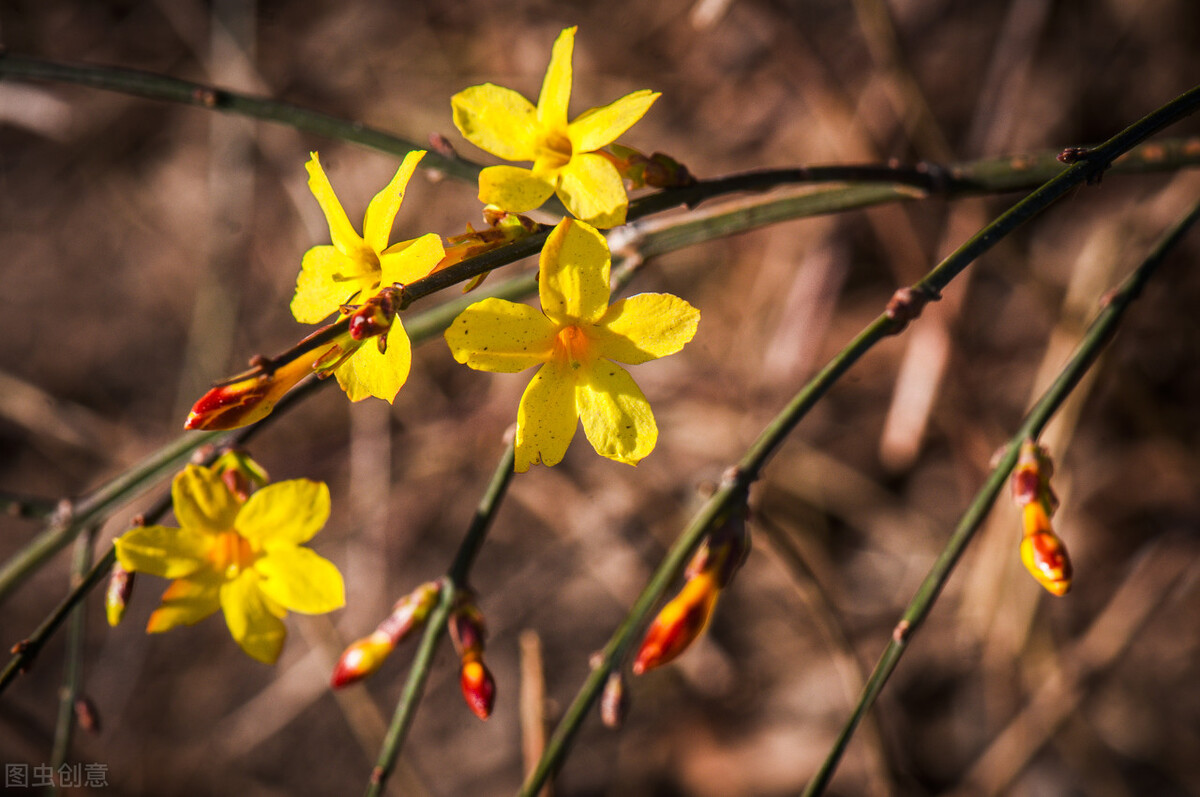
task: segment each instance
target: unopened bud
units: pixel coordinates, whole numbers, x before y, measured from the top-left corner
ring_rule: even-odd
[[[467,654],[462,660],[460,676],[460,685],[464,699],[474,714],[482,720],[486,720],[490,715],[494,704],[496,687],[493,677],[483,662],[481,654]]]
[[[356,682],[374,673],[380,668],[387,657],[395,649],[395,644],[387,634],[376,631],[370,635],[354,642],[346,648],[336,664],[331,677],[331,686],[336,689]]]
[[[350,336],[358,342],[374,336],[385,336],[390,329],[399,308],[400,290],[390,286],[383,289],[350,313],[349,324]],[[380,350],[384,350],[385,345],[381,339]]]
[[[614,730],[621,728],[628,711],[629,699],[624,677],[619,670],[610,673],[606,681],[600,700],[600,714],[602,722],[607,727]]]
[[[331,685],[336,689],[358,681],[376,672],[398,644],[414,630],[424,624],[437,601],[441,588],[440,581],[431,581],[421,585],[397,601],[392,611],[370,635],[354,642],[344,651],[335,668],[331,678]]]
[[[675,659],[703,632],[711,617],[719,591],[712,571],[706,571],[689,579],[679,594],[662,608],[648,630],[632,666],[633,674],[638,675]]]
[[[127,570],[118,562],[114,562],[105,595],[105,606],[107,622],[110,626],[115,627],[121,622],[134,586],[134,573]]]
[[[1021,559],[1026,568],[1046,590],[1057,596],[1063,596],[1070,590],[1073,573],[1072,566],[1066,549],[1060,538],[1054,533],[1042,504],[1036,501],[1024,506],[1023,513],[1025,531],[1020,547]]]

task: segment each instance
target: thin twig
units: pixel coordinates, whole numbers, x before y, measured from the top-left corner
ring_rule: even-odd
[[[144,71],[95,65],[71,64],[0,52],[0,78],[14,78],[75,84],[152,99],[172,102],[275,122],[309,133],[356,143],[369,148],[401,156],[413,150],[430,148],[358,122],[349,121],[273,99],[258,97]],[[448,157],[430,150],[421,165],[469,182],[477,180],[480,166],[460,157]]]
[[[1170,250],[1200,216],[1200,203],[1163,236],[1143,262],[1112,295],[1088,329],[1073,357],[1031,410],[1009,443],[1003,455],[961,518],[957,527],[899,621],[854,710],[819,770],[804,792],[804,797],[812,797],[823,794],[859,722],[872,705],[898,663],[912,636],[924,621],[966,547],[986,517],[1015,464],[1022,440],[1037,438],[1054,413],[1094,362],[1114,334],[1123,315]]]
[[[51,756],[51,766],[54,772],[68,761],[77,715],[76,707],[82,678],[82,661],[84,644],[86,639],[86,613],[83,606],[77,606],[71,613],[63,681],[59,694],[59,707]],[[76,539],[71,576],[71,588],[77,587],[90,567],[92,556],[92,547],[98,527],[94,526]],[[57,795],[60,784],[56,783],[50,792]]]

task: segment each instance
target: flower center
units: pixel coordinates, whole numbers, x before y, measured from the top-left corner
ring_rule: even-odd
[[[571,161],[573,150],[571,140],[565,135],[558,132],[546,133],[542,141],[541,156],[538,160],[538,164],[543,168],[548,170],[561,168]]]
[[[231,580],[237,577],[241,571],[253,564],[256,555],[248,541],[234,530],[219,533],[216,541],[209,552],[208,557],[214,569],[227,580]]]
[[[570,365],[573,370],[577,370],[592,359],[590,353],[590,342],[585,332],[578,325],[570,325],[562,328],[557,335],[555,345],[555,355]]]

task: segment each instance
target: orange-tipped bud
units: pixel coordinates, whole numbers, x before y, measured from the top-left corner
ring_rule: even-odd
[[[463,657],[460,675],[460,685],[464,699],[474,714],[482,720],[486,720],[490,715],[494,704],[496,687],[493,677],[483,662],[481,654],[470,654]]]
[[[331,678],[331,686],[338,688],[356,682],[376,672],[398,644],[414,630],[424,624],[440,593],[441,585],[439,581],[430,581],[421,585],[397,601],[391,613],[380,623],[372,634],[353,643],[344,651],[335,668]]]
[[[1064,545],[1052,528],[1044,507],[1040,501],[1035,501],[1023,507],[1023,523],[1025,532],[1020,547],[1021,560],[1027,569],[1046,590],[1057,596],[1064,596],[1070,589],[1073,572],[1071,563]]]
[[[132,593],[135,574],[125,569],[119,562],[115,562],[111,571],[105,595],[105,604],[106,616],[108,624],[113,627],[117,626],[123,617],[128,600]]]
[[[349,313],[349,331],[352,338],[358,342],[374,336],[382,336],[380,342],[380,350],[384,351],[386,335],[391,327],[399,308],[401,297],[400,289],[388,286]]]
[[[632,666],[633,674],[639,675],[676,658],[703,632],[711,617],[719,591],[713,571],[705,571],[689,579],[679,594],[662,608],[648,630]]]
[[[607,727],[614,730],[621,728],[628,710],[629,698],[624,677],[620,671],[614,671],[608,676],[600,700],[600,714],[602,722]]]
[[[356,641],[346,648],[339,659],[331,676],[331,686],[336,689],[356,682],[376,672],[394,649],[396,645],[388,635],[377,630],[370,635]]]

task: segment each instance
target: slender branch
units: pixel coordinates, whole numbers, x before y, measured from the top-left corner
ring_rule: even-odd
[[[152,99],[179,103],[279,123],[298,130],[334,139],[349,141],[376,150],[401,156],[413,150],[429,148],[362,123],[349,121],[280,101],[227,90],[144,71],[95,65],[69,64],[0,52],[0,78],[13,78],[75,84]],[[446,156],[430,150],[420,165],[469,182],[476,181],[481,167],[463,158]]]
[[[77,606],[71,613],[63,683],[59,696],[59,708],[51,757],[51,767],[55,771],[68,760],[76,719],[76,707],[82,676],[82,659],[86,633],[86,614],[82,606]],[[76,588],[90,568],[94,538],[98,528],[94,526],[76,539],[72,566],[71,587]],[[52,793],[58,794],[58,785],[54,785]]]
[[[451,611],[460,593],[465,589],[469,573],[514,474],[515,446],[509,442],[486,489],[443,582],[438,604],[430,614],[415,658],[365,793],[369,797],[375,797],[381,793],[395,765],[413,720],[431,670],[435,653],[444,635]]]
[[[635,632],[646,622],[651,611],[683,569],[688,557],[725,511],[744,496],[746,489],[758,476],[762,468],[811,407],[832,387],[833,383],[879,341],[903,330],[929,300],[939,298],[941,290],[963,269],[1024,222],[1046,208],[1073,186],[1095,179],[1119,156],[1164,126],[1195,111],[1200,104],[1200,87],[1196,87],[1121,131],[1099,147],[1081,154],[1069,167],[1025,197],[949,255],[912,288],[899,290],[885,312],[873,321],[804,386],[767,427],[678,538],[615,633],[554,732],[538,766],[521,787],[520,797],[532,797],[562,763],[592,704],[597,700],[607,677],[622,660]]]
[[[1027,439],[1037,439],[1047,423],[1112,338],[1126,310],[1140,294],[1145,284],[1186,231],[1200,218],[1199,203],[1163,236],[1143,262],[1107,300],[1104,307],[1090,326],[1072,358],[1034,406],[1008,444],[1001,458],[963,515],[950,539],[904,612],[851,715],[817,773],[804,791],[804,797],[813,797],[823,794],[857,726],[872,705],[895,668],[914,634],[924,621],[965,549],[984,520],[1016,463],[1021,443]]]

